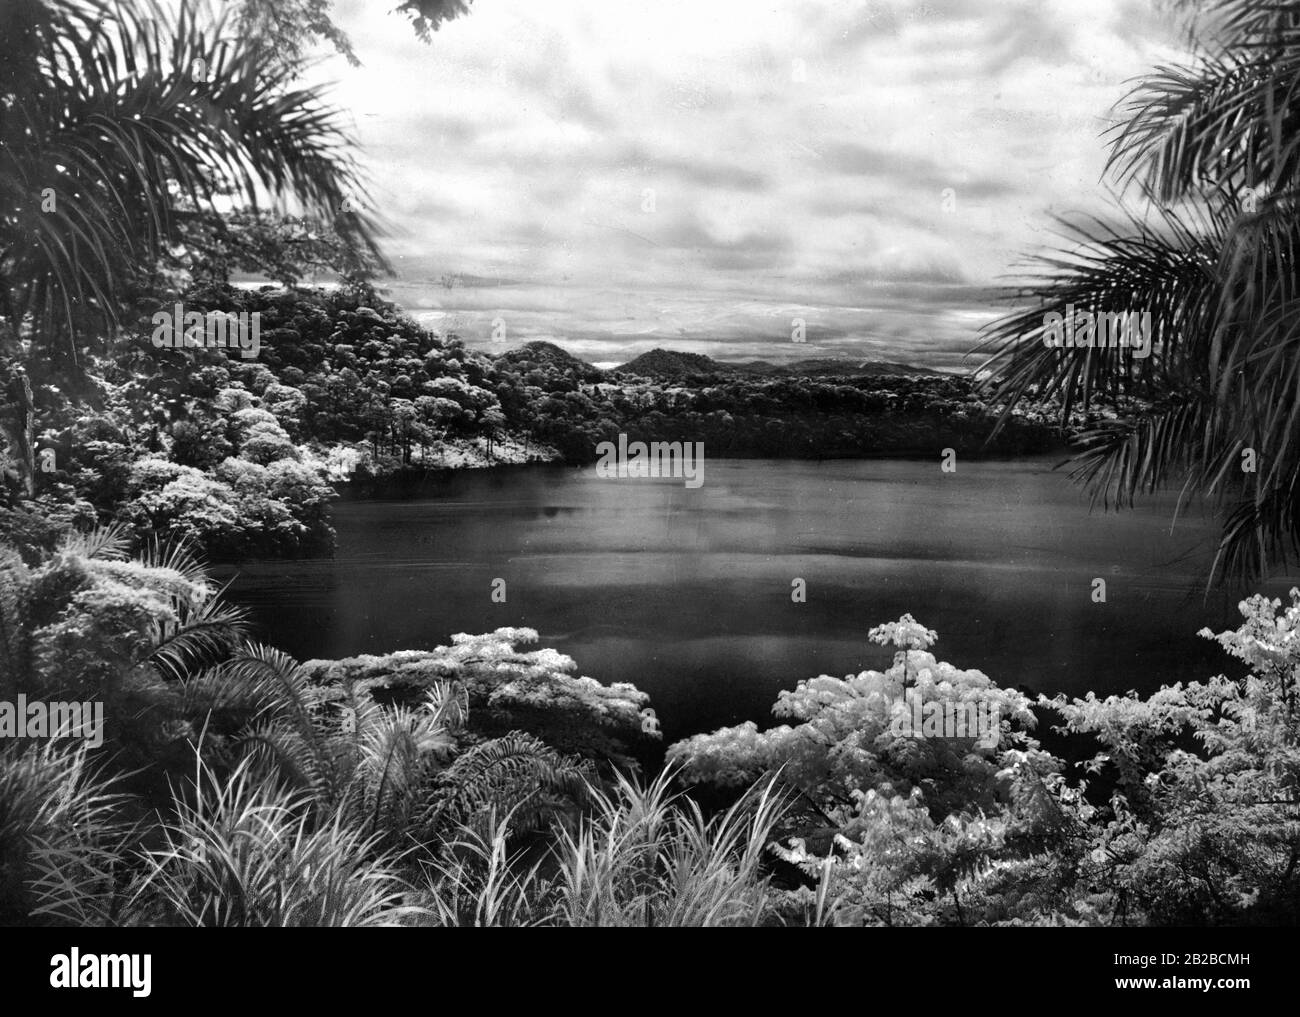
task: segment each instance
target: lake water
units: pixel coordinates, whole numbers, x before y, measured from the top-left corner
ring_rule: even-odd
[[[888,665],[892,651],[867,642],[868,628],[908,612],[939,633],[939,659],[983,671],[1002,685],[1052,693],[1151,691],[1163,683],[1237,673],[1234,663],[1196,630],[1236,627],[1239,590],[1202,597],[1215,531],[1203,514],[1182,518],[1171,534],[1172,497],[1123,514],[1095,512],[1052,460],[963,462],[949,475],[934,461],[707,461],[702,488],[669,479],[597,479],[593,469],[544,466],[456,473],[429,481],[414,499],[336,503],[337,554],[335,559],[241,565],[231,596],[250,608],[264,638],[301,659],[432,648],[456,632],[479,632],[506,625],[539,629],[542,643],[576,658],[580,672],[606,683],[625,680],[650,693],[668,739],[750,718],[765,723],[777,692],[804,678]],[[792,602],[794,578],[806,580],[807,603]],[[506,603],[490,599],[495,578],[506,580]],[[1093,579],[1106,580],[1106,603],[1093,602]],[[1282,596],[1291,583],[1279,580],[1258,588]]]

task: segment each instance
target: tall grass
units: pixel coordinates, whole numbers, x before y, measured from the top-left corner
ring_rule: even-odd
[[[84,745],[52,740],[38,748],[14,740],[0,749],[0,925],[37,924],[105,925],[115,923],[124,900],[118,889],[129,830],[117,818],[124,796],[113,793],[113,781],[100,778],[91,770]]]
[[[415,910],[403,902],[409,888],[399,875],[396,858],[376,850],[378,836],[366,837],[337,814],[322,822],[313,820],[307,797],[268,781],[246,760],[225,778],[198,762],[193,796],[177,796],[175,817],[164,825],[165,848],[147,854],[149,870],[136,888],[133,910],[138,921],[194,926],[362,926],[399,924]]]
[[[773,829],[785,808],[770,783],[757,787],[724,813],[707,820],[695,802],[670,790],[672,774],[666,771],[646,785],[619,775],[612,794],[591,789],[592,813],[572,830],[560,830],[551,852],[525,871],[506,852],[508,821],[462,828],[462,836],[452,844],[455,860],[433,868],[427,912],[437,924],[506,925],[556,925],[578,927],[757,926],[771,913],[772,893],[760,866]]]
[[[513,810],[503,816],[491,810],[476,821],[462,824],[454,837],[443,845],[451,860],[427,865],[428,890],[423,901],[423,913],[427,923],[442,926],[513,927],[549,924],[552,908],[548,905],[549,885],[539,874],[546,858],[527,869],[508,849]]]
[[[421,924],[470,926],[728,926],[760,924],[773,914],[772,895],[761,862],[783,808],[770,783],[755,788],[726,812],[707,819],[695,802],[671,790],[672,774],[665,772],[646,785],[619,775],[612,790],[589,789],[590,812],[578,821],[552,829],[548,845],[523,853],[513,850],[515,813],[488,808],[441,844],[441,860],[416,873],[412,858],[381,849],[382,831],[368,834],[342,810],[322,815],[307,793],[285,788],[247,758],[228,774],[213,770],[197,755],[193,785],[176,790],[173,814],[151,828],[161,847],[138,850],[139,832],[115,821],[124,800],[89,771],[84,750],[49,746],[41,750],[9,746],[0,752],[0,924],[244,926],[355,926]]]

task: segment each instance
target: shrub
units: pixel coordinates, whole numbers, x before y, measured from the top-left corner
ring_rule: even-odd
[[[451,644],[428,651],[403,651],[383,656],[364,655],[335,661],[313,660],[302,665],[316,682],[362,681],[379,696],[394,703],[416,704],[438,683],[453,680],[461,684],[467,694],[474,732],[486,736],[502,736],[514,730],[525,730],[561,752],[577,754],[608,765],[635,766],[634,751],[660,734],[648,696],[626,682],[606,686],[590,678],[573,675],[577,664],[570,658],[551,649],[523,651],[517,645],[535,643],[539,638],[535,629],[503,628],[481,635],[453,634]]]

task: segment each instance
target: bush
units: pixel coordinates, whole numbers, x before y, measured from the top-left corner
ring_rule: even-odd
[[[335,661],[313,660],[302,665],[313,681],[334,683],[348,681],[363,683],[384,701],[409,705],[421,702],[433,686],[452,679],[462,685],[468,698],[474,733],[487,737],[500,736],[517,729],[530,732],[561,752],[577,754],[609,766],[635,767],[635,751],[659,736],[658,724],[647,695],[626,682],[606,686],[588,677],[573,675],[577,664],[570,658],[551,649],[523,651],[517,645],[538,642],[537,631],[525,628],[503,628],[481,635],[453,634],[451,645],[428,651],[403,651],[383,656],[364,655]]]

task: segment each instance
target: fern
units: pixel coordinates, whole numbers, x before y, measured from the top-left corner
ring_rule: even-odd
[[[358,771],[354,785],[360,792],[361,805],[365,815],[363,828],[374,832],[406,829],[420,799],[427,791],[434,776],[456,748],[455,739],[441,723],[439,713],[432,709],[417,711],[399,708],[390,710],[376,710],[357,725]]]
[[[464,752],[439,777],[439,786],[422,821],[428,831],[468,822],[491,813],[512,813],[516,833],[538,828],[567,807],[586,801],[594,772],[587,762],[560,754],[531,735],[519,731],[476,745]]]

